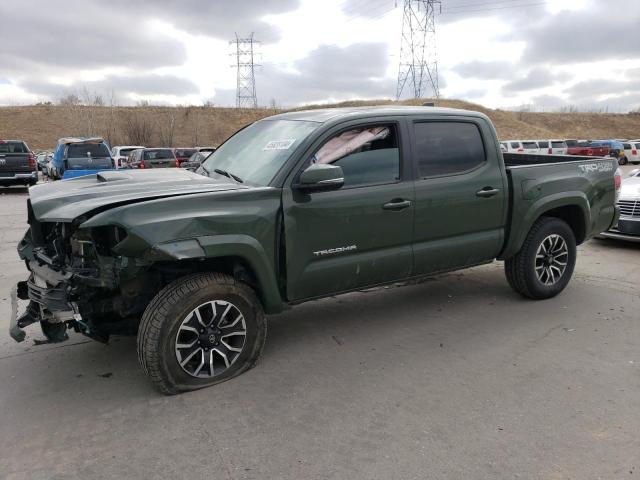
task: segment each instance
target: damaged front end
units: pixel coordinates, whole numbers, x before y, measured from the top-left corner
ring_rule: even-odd
[[[17,341],[24,341],[25,334],[21,329],[38,321],[48,342],[59,342],[67,339],[67,330],[72,329],[100,341],[106,342],[111,334],[135,334],[139,317],[157,287],[157,280],[144,263],[116,253],[117,247],[126,240],[127,232],[120,227],[113,226],[90,228],[80,228],[86,218],[80,218],[70,222],[41,222],[36,219],[29,203],[29,228],[18,246],[18,253],[25,262],[30,274],[27,280],[18,283],[12,294],[12,314],[10,334]],[[25,312],[18,317],[16,298],[30,301]]]

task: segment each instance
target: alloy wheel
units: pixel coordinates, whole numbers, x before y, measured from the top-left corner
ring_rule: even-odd
[[[567,245],[563,237],[557,234],[551,234],[543,240],[537,250],[535,258],[535,270],[538,280],[545,285],[552,285],[558,282],[563,275],[566,269],[569,254]]]
[[[190,312],[182,321],[176,335],[175,344],[175,352],[178,363],[185,372],[194,377],[203,378],[210,378],[218,376],[228,369],[239,357],[244,347],[247,331],[244,317],[238,307],[227,301],[215,300],[201,304]]]

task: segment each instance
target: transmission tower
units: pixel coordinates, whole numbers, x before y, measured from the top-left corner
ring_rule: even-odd
[[[439,95],[437,60],[436,54],[435,11],[436,5],[441,8],[441,0],[404,0],[400,56],[396,98],[400,99],[405,88],[412,89],[410,93],[415,98],[422,98],[429,92],[437,99]]]
[[[230,42],[231,45],[235,45],[236,64],[234,65],[237,69],[237,81],[236,104],[236,108],[257,108],[257,102],[254,67],[259,65],[254,64],[254,48],[259,42],[253,38],[253,33],[249,36],[245,38],[240,38],[236,32],[236,39]]]

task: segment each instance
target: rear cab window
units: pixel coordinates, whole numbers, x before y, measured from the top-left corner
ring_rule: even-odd
[[[25,143],[24,142],[10,141],[0,141],[0,154],[23,153],[28,153],[29,151]]]
[[[419,177],[424,178],[459,174],[474,170],[487,162],[486,154],[481,134],[477,125],[471,122],[455,121],[428,121],[414,123],[414,154],[418,169]]]
[[[537,143],[540,149],[541,148],[549,148],[549,142],[545,141],[538,141]]]
[[[552,148],[567,148],[567,144],[563,141],[553,141],[551,142]]]
[[[539,148],[537,143],[535,142],[522,142],[523,148],[528,149],[535,149]]]
[[[511,147],[512,148],[520,148],[520,142],[512,142],[510,143]]]

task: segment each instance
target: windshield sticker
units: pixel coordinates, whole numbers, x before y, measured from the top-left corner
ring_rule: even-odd
[[[263,149],[263,151],[278,150],[288,150],[292,146],[296,139],[287,139],[285,140],[279,140],[269,141]]]

